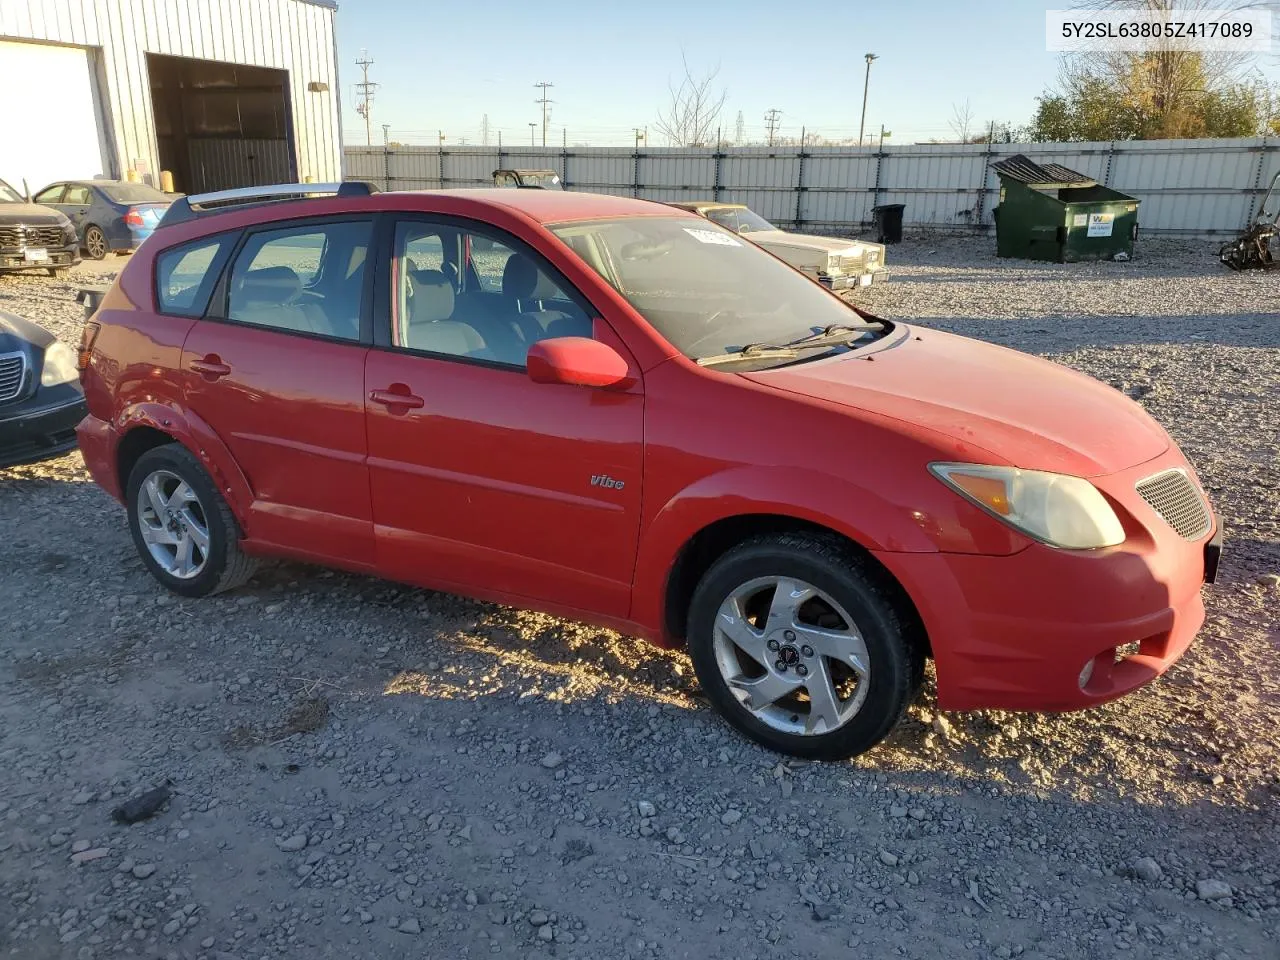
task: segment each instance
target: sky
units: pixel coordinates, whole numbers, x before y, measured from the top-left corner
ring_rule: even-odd
[[[879,54],[870,71],[866,132],[890,131],[889,144],[953,138],[954,110],[968,102],[975,133],[991,122],[1023,124],[1034,114],[1035,98],[1056,80],[1058,59],[1045,49],[1045,10],[1072,4],[1023,0],[894,0],[795,5],[761,0],[650,0],[646,3],[564,0],[543,4],[497,0],[471,4],[404,0],[338,0],[337,29],[345,143],[365,142],[364,120],[354,111],[362,50],[373,60],[368,77],[379,84],[372,109],[373,143],[382,142],[382,124],[389,124],[391,141],[432,144],[441,130],[448,146],[481,143],[483,116],[488,115],[491,141],[530,143],[530,122],[541,142],[540,81],[552,82],[548,143],[611,145],[632,142],[634,127],[648,127],[652,146],[664,144],[654,125],[668,95],[668,84],[683,75],[682,55],[697,76],[719,67],[716,85],[728,92],[722,119],[725,139],[731,139],[741,110],[748,139],[764,139],[766,110],[781,110],[780,136],[798,137],[802,129],[832,139],[859,135],[866,52]]]

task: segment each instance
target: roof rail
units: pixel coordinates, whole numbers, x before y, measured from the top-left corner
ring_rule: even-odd
[[[327,196],[335,196],[341,198],[367,196],[380,191],[376,185],[367,181],[352,180],[343,182],[278,184],[233,189],[179,197],[169,205],[157,226],[164,227],[186,222],[202,216],[222,212],[235,207]]]

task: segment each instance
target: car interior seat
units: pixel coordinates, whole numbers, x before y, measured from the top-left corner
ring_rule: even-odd
[[[440,270],[417,270],[408,272],[410,296],[407,310],[406,345],[415,349],[461,356],[488,356],[486,340],[474,326],[454,319],[455,292],[446,275]]]
[[[232,287],[229,311],[232,319],[248,323],[284,329],[330,335],[335,333],[318,303],[300,302],[304,287],[297,272],[286,266],[273,266],[248,270]]]

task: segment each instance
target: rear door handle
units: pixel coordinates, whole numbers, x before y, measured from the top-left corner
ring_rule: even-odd
[[[199,373],[206,379],[212,381],[229,375],[232,371],[230,366],[222,362],[216,354],[210,354],[203,358],[191,361],[188,367],[193,371]]]
[[[370,392],[369,399],[373,402],[387,407],[394,413],[398,412],[402,413],[409,409],[418,409],[425,406],[423,398],[409,392],[407,387],[397,383],[389,390],[374,390]]]

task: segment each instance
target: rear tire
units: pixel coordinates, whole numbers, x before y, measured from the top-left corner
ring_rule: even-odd
[[[139,458],[127,479],[126,500],[131,535],[144,565],[156,580],[171,591],[187,597],[206,597],[247,583],[257,567],[257,560],[243,553],[240,547],[241,533],[233,514],[198,459],[177,442],[150,449]]]
[[[840,541],[803,533],[753,537],[730,550],[712,565],[694,591],[688,623],[689,650],[704,693],[728,723],[763,746],[779,752],[809,759],[841,759],[869,750],[890,733],[919,691],[924,671],[924,641],[881,570]]]
[[[110,249],[104,232],[97,225],[91,225],[85,229],[84,241],[85,251],[90,258],[97,260],[104,260]]]

